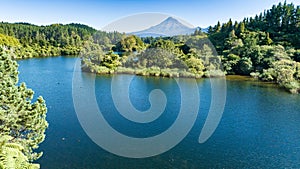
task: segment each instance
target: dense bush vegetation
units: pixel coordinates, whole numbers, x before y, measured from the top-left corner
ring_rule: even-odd
[[[214,27],[210,27],[208,33],[209,38],[216,47],[219,54],[222,55],[222,63],[227,74],[251,75],[265,81],[272,81],[294,93],[299,93],[299,75],[300,31],[300,6],[295,7],[293,4],[289,4],[285,3],[272,6],[272,9],[264,11],[264,12],[254,17],[246,18],[241,22],[236,22],[234,23],[230,20],[222,25],[218,22]]]
[[[203,76],[225,76],[221,69],[221,57],[214,55],[213,50],[208,43],[206,35],[198,36],[185,36],[187,37],[178,41],[176,37],[162,38],[155,38],[150,41],[144,40],[144,42],[139,37],[132,35],[124,36],[120,41],[115,44],[109,45],[113,47],[109,51],[105,51],[102,47],[96,46],[91,44],[84,47],[82,66],[83,70],[94,72],[101,74],[110,73],[128,73],[132,74],[169,77],[188,77],[199,78]]]

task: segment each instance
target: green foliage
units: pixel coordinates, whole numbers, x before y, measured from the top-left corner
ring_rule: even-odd
[[[266,81],[273,81],[277,83],[281,86],[286,89],[292,93],[299,93],[300,89],[300,63],[290,60],[284,59],[274,62],[273,63],[271,67],[271,68],[265,70],[260,74],[259,78]]]
[[[228,74],[235,74],[236,71],[235,70],[237,69],[237,65],[240,59],[240,56],[230,53],[230,54],[225,57],[222,58],[224,59],[222,59],[225,72]]]
[[[246,18],[241,22],[233,24],[231,20],[221,25],[219,21],[208,33],[209,38],[216,47],[218,53],[223,56],[222,61],[225,70],[227,74],[251,75],[265,81],[273,81],[277,83],[281,86],[294,93],[299,91],[299,77],[298,67],[300,59],[300,54],[299,50],[300,46],[300,6],[295,7],[293,4],[288,4],[285,2],[274,6],[270,9],[254,17]]]
[[[14,57],[16,59],[22,59],[36,57],[56,56],[61,55],[78,55],[84,46],[88,42],[97,44],[103,47],[111,47],[105,44],[115,43],[119,41],[123,35],[117,32],[105,33],[107,32],[98,31],[88,26],[80,24],[68,24],[64,25],[60,24],[54,24],[46,26],[38,26],[25,23],[5,23],[1,22],[0,25],[0,46],[5,45],[3,46],[14,47],[15,54]]]
[[[84,47],[81,54],[82,56],[82,70],[90,72],[94,72],[96,73],[103,74],[114,73],[117,68],[121,65],[121,61],[119,55],[115,54],[113,51],[105,52],[103,50],[98,44],[91,43],[87,43]]]
[[[253,69],[253,67],[251,59],[246,57],[244,57],[238,61],[237,66],[237,73],[243,75],[249,75]]]
[[[131,35],[121,39],[118,43],[116,43],[115,47],[113,49],[114,51],[119,52],[134,52],[143,50],[145,47],[145,45],[143,41],[138,37],[134,35]]]
[[[263,72],[259,75],[258,76],[261,80],[266,81],[274,81],[276,76],[276,72],[275,72],[274,68],[271,68],[267,69],[263,69]]]
[[[294,52],[294,53],[292,57],[293,59],[294,60],[298,62],[300,62],[300,49],[299,49],[295,51]]]
[[[153,67],[153,66],[161,68],[169,68],[173,67],[173,63],[175,63],[176,57],[173,53],[169,52],[166,50],[159,48],[151,48],[142,52],[141,54],[137,55],[138,61],[137,66],[140,67]]]
[[[171,39],[165,39],[159,38],[154,40],[147,49],[140,53],[135,56],[135,60],[133,59],[125,65],[131,67],[135,67],[143,69],[146,68],[157,67],[163,70],[171,70],[178,69],[178,74],[173,74],[168,72],[161,71],[161,76],[174,77],[178,76],[183,77],[193,77],[199,78],[203,76],[205,71],[209,70],[212,66],[214,70],[219,67],[218,65],[220,61],[219,57],[214,56],[212,49],[208,46],[207,41],[204,36],[192,36],[185,39],[180,37],[182,40],[178,40],[179,36]]]
[[[189,71],[195,74],[197,74],[201,76],[203,76],[204,72],[203,72],[205,68],[203,64],[203,61],[200,59],[193,57],[190,58],[186,60],[186,64],[188,68]]]
[[[18,39],[15,38],[10,36],[5,35],[0,33],[0,46],[13,47],[21,46],[20,45],[20,41],[19,43]]]
[[[275,78],[276,78],[277,83],[282,86],[288,90],[293,93],[298,93],[300,90],[300,82],[298,76],[299,70],[297,70],[299,67],[300,63],[295,62],[290,60],[281,60],[274,63],[274,67],[276,74]]]
[[[294,47],[298,49],[300,48],[300,7],[293,4],[288,4],[285,2],[277,5],[273,5],[271,9],[265,11],[254,17],[246,18],[241,22],[232,27],[232,22],[230,19],[227,23],[223,23],[220,30],[220,21],[210,32],[209,30],[210,38],[217,47],[218,52],[222,52],[223,49],[222,46],[223,41],[232,29],[236,32],[238,37],[241,37],[243,33],[252,32],[261,32],[265,35],[259,35],[265,37],[259,37],[261,45],[270,45],[274,43],[282,45],[286,47]]]
[[[12,143],[13,138],[9,136],[5,135],[0,137],[0,168],[3,169],[38,169],[40,168],[39,164],[34,164],[30,163],[28,159],[22,152],[24,149],[25,148],[21,145],[17,143]]]
[[[204,76],[207,77],[221,77],[225,76],[225,72],[221,71],[223,70],[217,69],[210,69],[212,70],[208,70],[204,72]]]
[[[103,47],[93,43],[88,43],[83,49],[82,70],[101,74],[114,73],[126,73],[147,76],[178,77],[184,77],[201,78],[204,74],[205,71],[214,71],[216,72],[220,70],[220,57],[215,55],[213,51],[209,46],[206,35],[202,34],[201,35],[187,36],[181,36],[162,38],[144,38],[144,40],[152,43],[144,44],[141,39],[135,36],[130,36],[124,37],[115,45],[111,45],[110,51],[103,50]],[[217,72],[214,76],[221,73]]]
[[[46,107],[45,102],[42,97],[39,97],[36,102],[32,102],[34,92],[26,87],[25,83],[21,83],[20,86],[17,86],[18,80],[18,73],[17,68],[18,66],[16,62],[12,60],[10,54],[6,51],[1,50],[0,53],[0,97],[0,138],[6,135],[14,138],[9,142],[18,144],[22,146],[22,151],[27,158],[31,161],[39,158],[43,154],[33,152],[34,149],[37,149],[39,144],[44,140],[45,136],[45,131],[48,125],[46,118]]]

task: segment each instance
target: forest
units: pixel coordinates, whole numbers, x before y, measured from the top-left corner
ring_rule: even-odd
[[[8,47],[14,50],[14,59],[23,59],[37,57],[55,56],[64,55],[79,55],[82,48],[86,43],[91,42],[95,42],[102,45],[107,44],[113,44],[117,42],[123,35],[123,34],[117,32],[105,33],[107,32],[98,31],[95,29],[85,25],[72,23],[67,25],[59,24],[54,24],[46,26],[38,26],[27,23],[6,23],[2,22],[0,25],[0,45]]]
[[[218,22],[214,27],[209,27],[208,35],[210,39],[215,46],[218,54],[222,56],[222,63],[227,74],[250,75],[261,80],[274,82],[279,84],[280,86],[293,93],[299,93],[300,85],[300,34],[300,7],[285,2],[277,5],[273,5],[271,9],[265,11],[254,17],[246,18],[243,21],[234,23],[230,20],[222,25]]]

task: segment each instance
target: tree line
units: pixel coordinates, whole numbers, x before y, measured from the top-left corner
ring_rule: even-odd
[[[99,31],[86,25],[73,23],[64,25],[62,24],[54,24],[46,26],[38,26],[27,23],[8,23],[0,22],[0,45],[9,47],[14,49],[15,58],[20,59],[36,57],[54,56],[63,55],[79,55],[82,48],[86,43],[92,42],[101,45],[109,44],[114,43],[120,39],[123,34],[116,32],[110,32],[110,33]]]

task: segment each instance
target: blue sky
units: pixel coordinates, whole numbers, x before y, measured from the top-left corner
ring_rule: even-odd
[[[101,29],[112,22],[124,17],[139,13],[151,12],[167,14],[178,17],[195,26],[206,27],[216,24],[218,20],[224,22],[231,18],[234,20],[241,20],[246,16],[252,16],[266,9],[270,9],[273,4],[277,4],[284,1],[282,0],[96,0],[87,0],[83,1],[77,0],[72,1],[68,0],[55,0],[51,1],[33,0],[11,0],[7,1],[1,1],[0,21],[9,22],[27,22],[39,25],[46,25],[54,23],[70,23],[72,22],[86,24],[91,26],[97,29]],[[300,5],[300,0],[287,0],[287,2],[292,2],[296,5]]]

